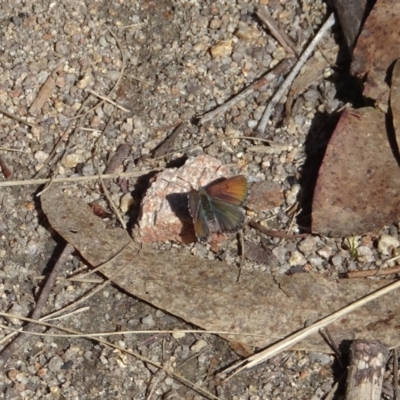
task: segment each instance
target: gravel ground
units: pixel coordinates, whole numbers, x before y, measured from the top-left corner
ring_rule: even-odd
[[[103,170],[119,144],[128,143],[132,153],[123,166],[129,172],[139,163],[145,168],[163,167],[180,162],[183,156],[204,153],[217,157],[253,182],[268,181],[283,194],[279,206],[252,213],[255,220],[270,218],[269,228],[287,230],[293,218],[290,211],[297,199],[301,166],[305,158],[306,139],[322,143],[320,128],[325,116],[343,105],[347,99],[340,97],[343,65],[328,67],[317,81],[296,98],[290,115],[284,119],[278,106],[265,137],[273,142],[268,152],[237,136],[252,136],[267,102],[280,82],[273,80],[261,91],[256,91],[219,117],[204,125],[188,124],[173,147],[179,151],[171,158],[146,159],[180,121],[187,121],[223,103],[286,58],[285,50],[255,21],[254,12],[257,5],[266,5],[274,18],[300,49],[313,37],[327,15],[325,2],[288,0],[166,1],[130,0],[108,1],[28,2],[0,0],[0,102],[8,111],[37,125],[30,127],[0,115],[2,156],[12,170],[14,180],[30,179],[44,166],[41,177],[49,177],[57,164],[60,176],[96,174],[95,153]],[[0,376],[0,399],[97,399],[200,399],[204,397],[155,368],[123,353],[86,339],[28,336]],[[215,335],[160,335],[140,335],[108,336],[108,340],[158,362],[169,362],[174,370],[222,399],[323,399],[340,375],[332,355],[298,352],[285,353],[252,371],[240,374],[223,384],[212,374],[239,358],[225,341]],[[63,243],[48,226],[35,196],[38,185],[1,188],[0,297],[1,309],[25,316],[31,313],[39,287],[38,276],[47,272],[62,249]],[[306,270],[324,272],[334,276],[352,269],[372,268],[384,255],[384,240],[398,240],[397,226],[387,227],[379,249],[370,238],[355,238],[357,258],[343,240],[314,237],[295,240],[267,239],[272,255],[268,264],[247,259],[243,269],[261,269],[268,273],[285,273],[299,266]],[[110,285],[84,303],[88,310],[62,320],[60,324],[82,331],[98,332],[105,331],[192,328],[182,321],[147,305]],[[46,313],[72,302],[93,287],[92,283],[63,282],[53,289]],[[88,202],[96,202],[108,209],[98,181],[69,185],[70,192]],[[234,245],[216,255],[206,246],[195,244],[192,251],[207,257],[217,257],[236,265],[238,257]],[[126,112],[108,103],[101,104],[79,119],[73,119],[81,110],[96,106],[100,100],[88,93],[88,89],[111,98],[130,111]],[[53,82],[51,96],[41,107],[31,106],[45,82]],[[86,267],[75,253],[62,273],[71,276]],[[120,184],[113,182],[109,186],[112,199],[119,205],[123,194]],[[255,230],[245,229],[245,242],[257,246],[261,238]],[[137,205],[141,193],[136,181],[131,179],[128,184]],[[55,158],[47,168],[44,162],[60,139]],[[385,398],[392,398],[393,390],[389,381],[385,381]],[[18,328],[22,322],[12,319],[2,322]],[[159,246],[167,251],[175,244],[165,243]],[[59,160],[68,143],[68,156]],[[126,68],[121,80],[120,72],[125,63]],[[23,152],[4,151],[5,147]]]

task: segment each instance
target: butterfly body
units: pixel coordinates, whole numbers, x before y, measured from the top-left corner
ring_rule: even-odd
[[[201,241],[205,241],[212,232],[232,232],[238,230],[242,225],[244,221],[244,212],[242,207],[247,197],[248,189],[246,178],[241,175],[225,179],[208,185],[197,190],[193,189],[189,192],[188,199],[189,210],[192,217],[195,231],[197,238]]]

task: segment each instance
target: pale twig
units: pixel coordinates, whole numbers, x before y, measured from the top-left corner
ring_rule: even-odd
[[[162,169],[149,169],[151,170],[140,171],[136,171],[120,173],[112,174],[102,174],[101,177],[103,179],[111,179],[121,177],[123,178],[138,177],[145,175],[152,172],[158,172]],[[46,178],[44,179],[40,179],[22,180],[16,181],[0,182],[0,187],[22,186],[27,185],[39,185],[44,184],[51,181],[52,178]],[[54,183],[67,183],[82,182],[91,181],[99,179],[99,175],[92,175],[88,176],[66,177],[54,178],[52,181]]]
[[[337,311],[307,327],[302,329],[262,351],[236,363],[224,370],[221,374],[225,375],[230,373],[228,379],[245,369],[251,368],[265,361],[270,358],[275,356],[281,352],[290,348],[302,340],[317,332],[324,327],[345,316],[370,302],[395,290],[400,288],[400,280],[397,281],[378,290],[338,310]]]
[[[302,67],[311,55],[317,45],[324,36],[330,27],[332,27],[335,22],[335,18],[333,12],[323,25],[319,31],[302,54],[298,60],[294,67],[285,80],[279,88],[268,104],[260,121],[258,125],[257,130],[259,134],[264,134],[267,124],[273,111],[285,92],[290,86]]]
[[[273,141],[266,139],[249,136],[227,136],[227,137],[211,141],[206,143],[202,143],[187,147],[183,149],[173,151],[162,155],[163,156],[154,157],[153,160],[166,157],[174,154],[180,152],[189,150],[197,147],[200,145],[204,147],[205,147],[221,142],[225,141],[241,139],[246,140],[252,140],[261,141],[267,143],[273,143]]]
[[[265,24],[275,38],[279,43],[288,53],[293,54],[293,53],[297,55],[297,51],[296,46],[287,34],[280,29],[275,21],[267,11],[264,7],[259,7],[256,12],[257,17]]]
[[[250,333],[243,332],[221,331],[196,330],[192,329],[187,330],[183,329],[168,330],[140,330],[118,331],[91,333],[82,333],[78,332],[74,334],[67,335],[69,337],[74,337],[78,338],[87,337],[92,337],[94,338],[102,336],[114,336],[134,334],[169,334],[180,333],[187,334],[191,333],[196,334],[205,334],[228,335],[246,336],[253,337],[268,338],[281,339],[281,337]],[[0,312],[1,317],[18,319],[22,321],[35,323],[35,324],[50,328],[65,330],[65,329],[44,321],[49,317],[47,316],[34,321],[34,319],[4,312]],[[25,333],[36,336],[40,336],[44,335],[54,337],[66,337],[66,335],[57,334],[46,334],[38,332],[30,332],[26,331]],[[18,331],[22,328],[13,328],[6,326],[3,328],[14,331]]]
[[[115,102],[109,98],[105,96],[103,96],[97,93],[92,90],[88,89],[86,89],[87,92],[111,104],[125,112],[129,112],[131,111],[127,109]]]
[[[17,152],[27,154],[32,154],[27,151],[17,149],[6,147],[0,146],[0,150],[12,152]]]
[[[98,278],[82,278],[78,276],[76,277],[71,277],[67,278],[61,277],[57,278],[56,284],[57,283],[63,282],[65,281],[70,282],[89,283],[96,283],[96,284],[104,282],[104,279]],[[38,276],[33,276],[32,279],[41,281],[42,280],[46,278],[43,274]]]
[[[223,104],[215,109],[205,114],[199,119],[199,123],[203,124],[215,118],[220,114],[225,112],[231,108],[241,100],[247,97],[252,93],[268,83],[279,76],[283,74],[294,64],[295,60],[294,58],[290,58],[282,61],[276,68],[269,72],[264,75],[245,89]]]

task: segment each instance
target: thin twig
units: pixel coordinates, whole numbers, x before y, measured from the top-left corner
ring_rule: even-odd
[[[280,29],[275,21],[267,11],[264,7],[258,7],[256,14],[259,19],[265,24],[275,38],[279,43],[288,53],[297,55],[297,51],[296,46],[287,34]]]
[[[321,337],[322,336],[323,337],[334,352],[336,356],[337,360],[342,368],[344,368],[344,366],[342,362],[342,356],[341,352],[336,343],[333,339],[331,335],[329,330],[325,327],[320,330]]]
[[[35,307],[31,315],[31,319],[35,320],[39,319],[46,304],[50,295],[52,289],[61,270],[64,266],[70,254],[74,251],[74,247],[67,243],[62,252],[48,277],[46,282],[42,289],[38,299]],[[22,342],[24,339],[23,335],[19,335],[0,353],[0,370],[3,370],[11,356],[18,347],[21,346]],[[32,323],[28,323],[25,328],[27,330],[35,330],[36,326]]]
[[[328,325],[361,307],[372,301],[393,291],[400,288],[400,280],[397,281],[378,290],[350,304],[323,318],[315,323],[292,334],[283,340],[252,356],[233,364],[232,366],[222,371],[221,375],[231,374],[225,379],[229,379],[244,369],[249,369],[286,350]]]
[[[88,89],[86,89],[87,92],[111,104],[125,112],[129,112],[131,111],[127,109],[110,99],[109,97],[103,96],[97,93],[92,90]]]
[[[258,134],[264,134],[267,124],[273,111],[285,92],[290,86],[302,67],[311,55],[317,45],[324,36],[330,27],[332,27],[335,22],[335,18],[333,12],[323,25],[319,31],[310,43],[298,60],[296,64],[285,80],[270,101],[264,112],[263,116],[258,125],[257,130]]]
[[[27,126],[33,127],[37,127],[39,125],[32,123],[28,122],[20,118],[6,110],[7,109],[3,106],[0,106],[0,113],[10,118],[15,120],[20,123]]]
[[[295,62],[295,58],[290,58],[284,60],[275,68],[271,71],[267,73],[260,78],[245,89],[236,95],[225,103],[213,110],[203,115],[199,120],[199,122],[201,125],[215,118],[222,113],[226,112],[241,100],[249,96],[253,92],[258,90],[269,82],[281,75],[285,73]]]
[[[39,185],[47,183],[51,181],[54,183],[66,183],[83,182],[96,180],[100,179],[98,175],[92,175],[88,176],[64,177],[50,179],[52,178],[38,179],[24,180],[14,181],[0,182],[0,187],[22,186],[27,185]],[[101,177],[103,179],[112,179],[120,177],[125,178],[135,177],[139,177],[147,174],[153,172],[158,172],[162,169],[149,169],[149,170],[126,172],[122,173],[110,174],[102,174]]]
[[[249,226],[269,236],[285,239],[293,239],[302,238],[310,236],[311,235],[307,233],[301,234],[287,234],[287,233],[283,231],[271,230],[266,228],[260,224],[254,221],[249,221]]]
[[[104,134],[108,128],[109,125],[112,119],[115,109],[113,109],[113,111],[109,118],[109,119],[103,131],[101,136],[98,139],[95,152],[97,153],[97,157],[95,157],[95,161],[97,169],[99,180],[104,194],[109,204],[120,223],[123,228],[126,229],[126,224],[122,218],[121,214],[120,214],[118,209],[114,203],[108,191],[102,178],[101,179],[101,174],[99,162],[99,143],[100,139]],[[110,171],[113,172],[115,171]]]
[[[396,267],[381,269],[377,269],[361,271],[351,271],[347,272],[347,278],[351,279],[358,278],[364,278],[366,277],[377,276],[395,274],[400,273],[400,266],[396,266]]]

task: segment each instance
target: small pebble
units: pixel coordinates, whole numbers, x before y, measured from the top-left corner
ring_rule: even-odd
[[[384,256],[388,256],[392,254],[393,250],[399,247],[400,243],[398,239],[392,236],[384,234],[380,238],[378,242],[378,249]]]
[[[232,52],[232,39],[228,40],[226,40],[222,41],[211,47],[210,51],[213,58],[219,58],[229,56]]]
[[[145,325],[150,326],[148,327],[152,327],[155,326],[155,322],[152,315],[150,314],[146,316],[147,317],[142,318],[141,322]]]
[[[206,340],[201,339],[197,341],[196,340],[195,344],[190,347],[190,350],[195,353],[197,353],[199,352],[209,344],[205,341]]]
[[[72,169],[78,166],[76,165],[85,161],[83,155],[81,154],[75,153],[73,154],[67,154],[65,158],[62,160],[62,164],[65,168],[69,168]]]
[[[298,251],[293,251],[295,252],[292,252],[289,258],[289,264],[292,266],[301,265],[305,265],[307,261],[303,254]]]

